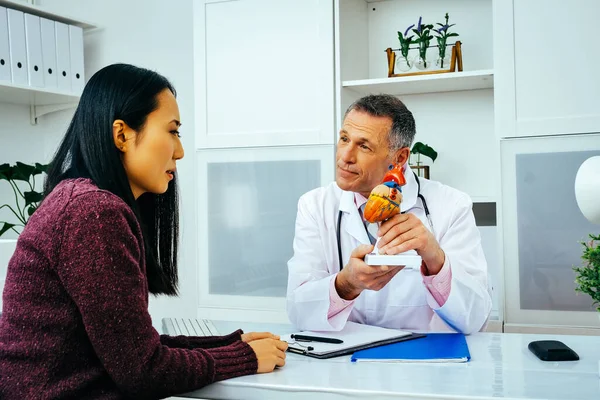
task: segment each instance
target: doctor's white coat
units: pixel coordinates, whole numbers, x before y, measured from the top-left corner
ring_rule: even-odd
[[[441,308],[426,287],[419,270],[402,270],[380,291],[364,290],[351,306],[351,312],[347,310],[328,320],[330,282],[340,270],[336,233],[338,212],[342,211],[341,232],[342,263],[347,264],[351,253],[358,245],[370,243],[360,215],[354,201],[354,193],[342,191],[335,182],[307,193],[299,199],[293,247],[295,253],[288,263],[289,273],[287,295],[287,311],[291,322],[298,328],[304,330],[336,331],[342,329],[347,320],[384,327],[417,331],[436,331],[453,330],[469,334],[480,330],[484,325],[491,311],[492,303],[488,282],[487,264],[483,253],[479,231],[475,224],[471,201],[468,195],[440,183],[420,178],[421,193],[426,199],[433,225],[434,235],[444,252],[452,273],[450,296]],[[417,196],[417,181],[408,167],[400,211],[414,213],[430,231],[421,200]]]

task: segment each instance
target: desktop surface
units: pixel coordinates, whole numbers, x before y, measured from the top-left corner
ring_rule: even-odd
[[[304,399],[309,396],[324,399],[360,398],[379,399],[493,399],[497,398],[567,400],[600,399],[600,337],[486,333],[479,333],[466,337],[473,360],[467,363],[429,364],[405,363],[350,363],[350,355],[327,360],[319,360],[288,353],[286,366],[269,374],[245,376],[213,384],[203,389],[181,396],[208,399],[280,399]],[[536,358],[527,348],[530,341],[550,339],[561,340],[578,353],[581,359],[573,362],[543,362]],[[249,331],[270,331],[280,334],[291,333],[295,330],[289,325],[213,321],[220,332],[225,334],[239,328]]]

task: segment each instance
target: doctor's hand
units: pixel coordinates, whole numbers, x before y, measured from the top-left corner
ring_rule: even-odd
[[[378,232],[380,239],[378,244],[380,253],[392,255],[399,254],[411,250],[415,250],[421,256],[426,268],[428,275],[436,275],[442,267],[445,261],[445,254],[439,245],[432,233],[425,227],[420,219],[416,215],[409,213],[404,214],[398,214],[382,223]]]
[[[364,261],[364,257],[373,250],[374,246],[363,244],[354,249],[347,265],[336,275],[335,286],[336,290],[340,297],[346,300],[354,300],[364,289],[379,291],[404,267],[372,266],[367,265]]]
[[[284,341],[267,338],[265,339],[260,339],[252,341],[248,343],[255,353],[257,358],[258,364],[257,373],[265,373],[272,372],[277,367],[284,367],[286,356],[285,352],[288,346],[288,343]]]

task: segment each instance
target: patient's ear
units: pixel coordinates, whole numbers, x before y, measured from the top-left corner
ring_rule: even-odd
[[[122,120],[115,120],[113,123],[113,138],[115,145],[121,152],[125,153],[131,148],[134,143],[135,139],[135,132]]]

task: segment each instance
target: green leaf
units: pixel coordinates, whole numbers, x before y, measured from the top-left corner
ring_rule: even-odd
[[[37,207],[32,205],[27,209],[28,216],[34,215],[33,214],[37,209]]]
[[[2,228],[0,230],[0,236],[4,234],[7,231],[16,226],[16,225],[5,222]]]
[[[456,37],[460,35],[457,33],[451,33],[446,36],[448,37]]]
[[[14,180],[19,180],[28,182],[30,178],[33,174],[35,171],[35,167],[30,165],[19,162],[17,162],[15,167],[14,170],[14,174],[12,178]]]
[[[432,159],[433,162],[437,159],[438,153],[431,147],[426,144],[424,144],[421,142],[416,142],[413,146],[412,150],[411,151],[412,154],[421,154],[428,157]]]
[[[27,191],[25,192],[24,193],[25,205],[27,206],[31,204],[40,202],[43,198],[43,194],[33,191]]]
[[[42,173],[46,173],[49,167],[49,164],[45,164],[35,163],[35,170],[34,175],[37,175]]]
[[[13,167],[6,163],[0,165],[0,179],[6,180],[10,180],[13,174]]]

